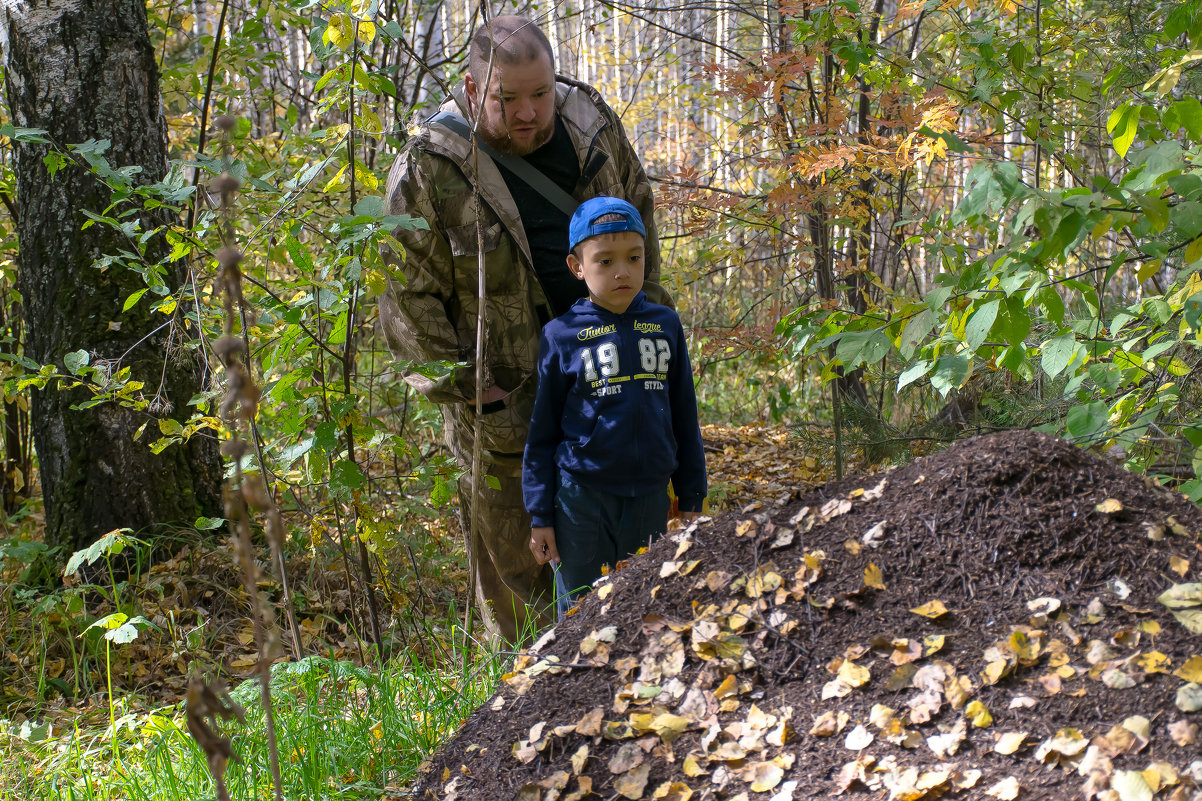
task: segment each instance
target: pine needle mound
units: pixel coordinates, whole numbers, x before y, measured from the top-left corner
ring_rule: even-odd
[[[930,799],[934,798],[1202,800],[1202,514],[1183,497],[1060,440],[1030,431],[973,438],[889,473],[838,482],[762,503],[669,536],[602,583],[554,632],[521,657],[496,694],[429,763],[414,794],[451,801],[609,799]]]

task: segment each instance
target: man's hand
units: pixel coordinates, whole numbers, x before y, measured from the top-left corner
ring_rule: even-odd
[[[682,521],[686,522],[694,520],[700,516],[701,516],[701,512],[691,511],[680,511],[680,516]]]
[[[496,385],[492,385],[484,389],[482,396],[482,402],[486,404],[505,398],[509,393]]]
[[[551,562],[559,562],[560,558],[557,550],[554,531],[554,527],[532,527],[529,547],[537,562],[541,565]]]
[[[510,392],[495,385],[489,385],[482,392],[481,404],[485,406],[495,401],[502,400],[508,396]],[[468,406],[473,409],[477,408],[474,399],[467,401]]]

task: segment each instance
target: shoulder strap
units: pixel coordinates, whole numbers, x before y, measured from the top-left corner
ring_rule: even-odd
[[[570,218],[580,203],[540,171],[523,159],[503,154],[495,150],[477,135],[475,141],[478,147],[494,161],[502,165],[556,206]],[[466,119],[453,112],[442,111],[431,117],[428,122],[436,122],[468,141],[472,141],[472,130]]]

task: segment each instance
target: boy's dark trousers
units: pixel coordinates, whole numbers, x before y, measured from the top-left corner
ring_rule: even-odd
[[[561,472],[555,500],[555,533],[556,547],[561,560],[556,576],[557,595],[566,591],[571,597],[566,606],[559,604],[560,615],[591,588],[592,582],[601,576],[603,565],[613,566],[659,538],[666,530],[670,502],[666,485],[634,497],[625,497],[583,487]]]

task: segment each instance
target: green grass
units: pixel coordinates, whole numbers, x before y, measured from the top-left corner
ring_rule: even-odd
[[[396,659],[380,671],[318,656],[273,667],[272,693],[284,794],[287,799],[375,799],[395,797],[416,777],[419,764],[491,695],[505,666],[505,658],[480,647],[465,663],[459,650],[440,669]],[[187,731],[182,706],[149,712],[127,713],[116,718],[117,737],[109,726],[52,733],[0,722],[0,800],[9,801],[202,801],[216,796],[204,755]],[[244,723],[221,724],[220,733],[231,737],[235,757],[226,770],[226,784],[233,801],[266,801],[274,797],[258,683],[250,680],[229,693],[245,712]]]

